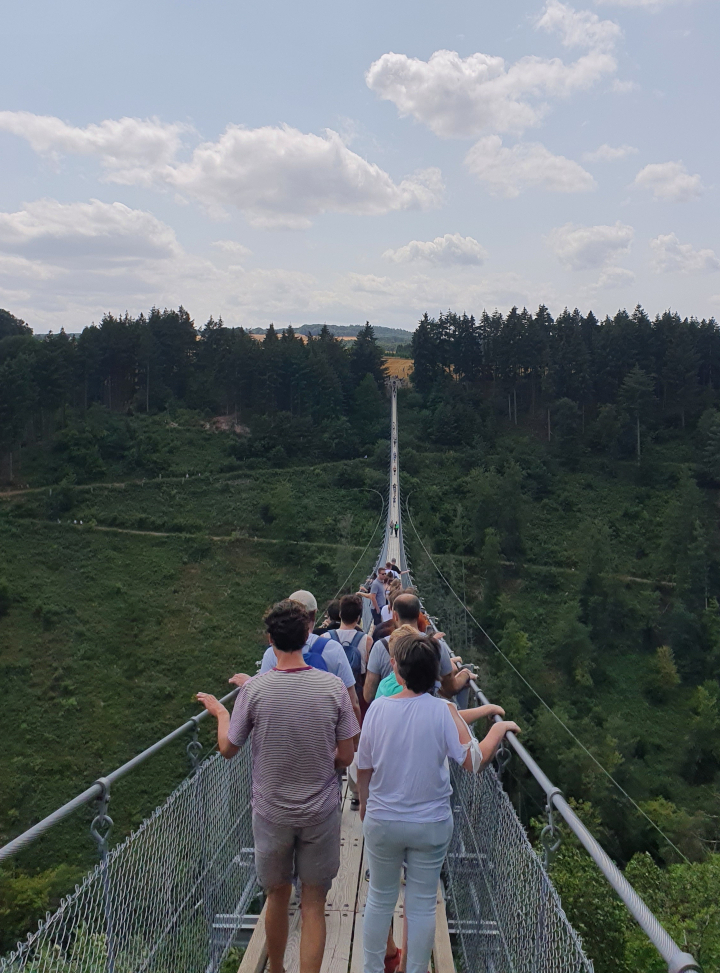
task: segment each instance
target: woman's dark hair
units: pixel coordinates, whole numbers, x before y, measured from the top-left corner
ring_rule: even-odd
[[[342,597],[339,604],[340,620],[348,625],[355,622],[362,616],[362,600],[360,596],[351,594]]]
[[[438,645],[432,638],[418,634],[403,636],[398,639],[394,647],[394,656],[398,672],[410,690],[415,693],[420,694],[432,691],[439,676],[440,662]]]
[[[304,607],[298,602],[286,599],[273,605],[264,617],[265,624],[274,646],[280,651],[290,653],[297,651],[302,648],[307,640],[310,621],[310,616]]]

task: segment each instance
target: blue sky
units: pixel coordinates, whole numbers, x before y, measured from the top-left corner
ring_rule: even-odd
[[[720,242],[718,234],[716,45],[720,14],[711,0],[588,0],[575,6],[559,2],[305,2],[81,2],[53,3],[28,0],[4,13],[4,55],[0,69],[0,303],[39,330],[78,330],[104,314],[184,304],[200,324],[211,314],[232,325],[370,322],[411,329],[421,314],[547,303],[555,314],[567,305],[604,314],[640,303],[652,314],[668,307],[701,317],[720,313]]]

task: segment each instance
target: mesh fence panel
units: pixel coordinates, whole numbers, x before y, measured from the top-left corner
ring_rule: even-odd
[[[245,747],[231,762],[216,754],[200,764],[196,774],[180,785],[140,828],[107,855],[106,862],[98,865],[52,915],[48,915],[33,935],[6,959],[0,959],[0,973],[184,973],[212,973],[217,970],[224,955],[233,942],[256,891],[250,802],[251,790],[250,748]]]
[[[448,915],[453,921],[456,934],[458,967],[466,973],[593,973],[592,963],[584,954],[581,942],[567,919],[556,891],[553,887],[493,769],[489,768],[479,775],[471,775],[456,767],[453,772],[453,811],[455,828],[445,865]]]

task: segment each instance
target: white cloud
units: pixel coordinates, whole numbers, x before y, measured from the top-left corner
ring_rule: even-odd
[[[176,189],[199,200],[215,211],[232,205],[241,210],[253,226],[308,227],[312,217],[327,211],[363,215],[377,215],[396,210],[425,209],[438,205],[442,194],[442,181],[439,169],[429,169],[416,173],[397,184],[381,169],[350,150],[337,133],[328,130],[324,136],[303,133],[288,126],[249,129],[230,124],[218,141],[205,143],[195,148],[190,162],[175,165],[169,180]]]
[[[222,216],[230,205],[242,211],[250,223],[256,226],[308,227],[315,216],[328,211],[369,216],[407,209],[425,209],[438,205],[443,191],[440,170],[433,168],[417,172],[397,183],[381,168],[351,151],[337,133],[329,130],[322,136],[304,133],[288,126],[251,129],[229,124],[217,141],[196,145],[188,162],[176,159],[185,125],[165,125],[155,120],[121,119],[75,129],[56,118],[23,112],[1,112],[0,128],[26,138],[37,152],[48,154],[59,152],[99,156],[109,182],[167,187],[202,203],[216,216]]]
[[[97,200],[86,203],[63,204],[53,199],[42,199],[25,205],[24,209],[11,213],[0,213],[0,249],[27,258],[44,260],[61,265],[84,259],[97,263],[104,262],[173,258],[179,254],[180,248],[172,229],[147,212],[132,209],[118,202],[108,204]]]
[[[614,147],[605,143],[597,149],[591,152],[584,153],[582,157],[584,161],[593,162],[611,162],[620,160],[630,155],[637,154],[639,150],[633,146],[625,145]]]
[[[583,47],[593,50],[612,50],[622,37],[622,31],[619,25],[609,20],[601,21],[597,14],[590,11],[576,11],[571,7],[556,0],[548,0],[544,12],[537,22],[537,27],[550,31],[554,31],[560,34],[562,43],[567,47]]]
[[[547,239],[551,248],[565,266],[573,270],[579,270],[602,267],[629,251],[634,235],[634,228],[618,221],[613,225],[582,226],[569,223],[552,230]]]
[[[594,286],[594,290],[615,289],[623,287],[633,283],[635,280],[635,274],[631,271],[625,268],[611,266],[605,268],[601,273],[596,284]]]
[[[629,8],[638,8],[656,11],[664,7],[680,2],[685,2],[685,0],[595,0],[595,2],[604,5],[612,5]]]
[[[472,174],[487,184],[490,193],[508,198],[516,197],[524,190],[534,188],[563,193],[573,193],[589,191],[597,187],[592,176],[577,163],[563,156],[555,155],[539,143],[519,143],[511,148],[503,147],[500,137],[493,135],[480,139],[467,153],[465,163]]]
[[[454,51],[438,50],[426,61],[391,52],[383,55],[371,65],[366,75],[366,83],[380,98],[394,103],[401,115],[410,115],[427,125],[436,135],[449,138],[473,137],[487,130],[520,133],[529,127],[538,125],[548,110],[547,102],[531,103],[530,99],[568,96],[576,91],[588,88],[604,76],[615,72],[616,62],[613,56],[604,51],[592,51],[567,66],[561,60],[528,56],[506,67],[503,57],[477,53],[463,59]]]
[[[42,116],[23,111],[0,111],[0,130],[25,138],[37,153],[52,156],[59,154],[100,155],[110,181],[127,184],[134,183],[148,184],[162,173],[175,157],[181,146],[181,135],[190,131],[191,127],[180,123],[165,124],[156,119],[123,118],[106,120],[83,128],[72,126],[53,116]]]
[[[240,257],[253,255],[251,250],[238,242],[231,240],[218,240],[212,242],[212,246],[224,252],[232,254]]]
[[[698,198],[704,190],[700,174],[690,174],[684,164],[680,161],[662,163],[650,164],[643,168],[636,176],[634,182],[635,187],[651,191],[655,199],[679,202],[685,202]]]
[[[458,233],[437,237],[431,241],[422,241],[414,240],[396,250],[389,249],[383,253],[383,257],[397,263],[424,261],[435,264],[448,265],[456,264],[463,265],[481,265],[487,257],[487,252],[473,237],[463,237]]]
[[[649,243],[654,255],[652,264],[653,270],[657,273],[675,272],[685,274],[714,272],[720,270],[720,260],[713,250],[709,249],[695,250],[691,244],[682,244],[674,233],[657,236]]]
[[[634,91],[639,90],[639,84],[631,80],[626,80],[614,79],[611,85],[611,89],[614,93],[621,94],[626,94]]]

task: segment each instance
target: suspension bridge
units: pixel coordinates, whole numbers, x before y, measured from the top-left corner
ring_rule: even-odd
[[[98,864],[10,955],[0,959],[0,973],[218,973],[233,946],[247,943],[238,973],[263,973],[267,958],[262,897],[255,878],[250,800],[252,767],[247,746],[230,762],[215,753],[202,759],[197,726],[208,715],[204,710],[119,768],[98,779],[76,797],[0,849],[0,862],[8,860],[82,806],[93,805],[97,811],[90,830],[98,851]],[[477,776],[455,769],[453,803],[455,829],[438,890],[436,930],[432,961],[434,973],[593,973],[593,966],[568,919],[547,870],[556,841],[556,821],[562,818],[657,950],[670,973],[700,970],[694,959],[675,943],[515,735],[509,734],[494,767]],[[362,973],[362,916],[367,892],[361,821],[346,792],[342,804],[341,866],[326,903],[327,941],[322,973]],[[121,843],[110,849],[109,803],[113,784],[175,741],[185,739],[192,772],[161,806]],[[545,793],[547,821],[542,837],[544,853],[534,850],[502,784],[502,770],[509,760],[520,760]],[[394,559],[403,572],[409,570],[402,530],[396,386],[391,387],[390,467],[385,531],[377,565]],[[298,973],[300,913],[292,902],[286,971]],[[402,939],[402,894],[393,918],[397,939]],[[489,702],[474,679],[470,684],[480,703]],[[232,691],[222,701],[231,702],[239,690]],[[408,573],[401,574],[406,587],[410,582]]]

